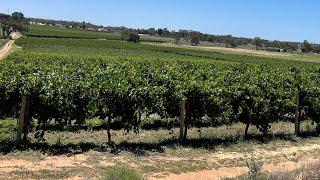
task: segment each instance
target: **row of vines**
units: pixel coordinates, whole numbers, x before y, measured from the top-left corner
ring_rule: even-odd
[[[73,54],[54,54],[28,51],[24,51],[12,55],[5,60],[0,62],[0,119],[17,115],[20,109],[23,97],[27,97],[28,107],[27,121],[33,118],[38,120],[37,135],[38,140],[42,138],[48,122],[53,120],[58,124],[67,124],[72,121],[81,126],[87,119],[99,117],[109,123],[115,118],[121,117],[122,127],[127,130],[137,130],[141,121],[141,115],[157,114],[164,118],[176,118],[180,116],[180,105],[182,100],[186,98],[186,128],[200,121],[206,116],[215,121],[221,121],[225,124],[241,122],[247,125],[246,131],[250,124],[255,126],[264,133],[268,133],[271,123],[279,121],[294,121],[296,110],[296,93],[298,92],[301,99],[299,107],[305,119],[311,119],[320,126],[320,67],[313,64],[294,64],[290,65],[267,63],[261,64],[241,63],[233,64],[204,61],[200,63],[196,61],[173,60],[118,59],[106,58],[102,56],[94,56],[90,57]],[[28,122],[23,132],[28,133]]]

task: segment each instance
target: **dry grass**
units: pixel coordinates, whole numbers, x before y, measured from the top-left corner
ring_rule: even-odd
[[[245,139],[243,135],[244,127],[241,123],[230,126],[222,126],[215,128],[205,128],[201,129],[195,128],[190,129],[188,133],[188,141],[183,144],[178,143],[179,129],[174,129],[171,131],[166,130],[150,131],[141,130],[138,134],[131,132],[126,134],[123,130],[117,131],[112,131],[112,136],[115,144],[112,148],[106,145],[106,130],[95,131],[91,130],[87,131],[82,130],[74,132],[62,131],[50,131],[45,134],[46,143],[38,143],[32,138],[25,151],[14,151],[10,150],[5,156],[0,156],[0,160],[6,164],[0,168],[0,172],[4,172],[1,177],[24,177],[37,178],[42,176],[43,172],[48,172],[51,177],[67,178],[74,177],[79,171],[88,172],[93,172],[96,174],[102,173],[101,168],[111,166],[119,163],[124,164],[134,169],[148,178],[171,177],[180,177],[189,172],[201,173],[212,172],[220,173],[222,178],[224,173],[234,169],[236,176],[240,172],[247,171],[246,165],[246,161],[253,158],[261,160],[265,164],[263,169],[267,170],[279,168],[274,165],[282,162],[298,163],[302,160],[318,158],[320,146],[320,140],[318,137],[308,136],[314,131],[315,127],[311,122],[303,122],[302,128],[307,138],[302,138],[296,137],[293,133],[294,125],[290,123],[274,123],[268,136],[263,135],[254,127],[249,128],[250,137]],[[26,162],[32,162],[27,166],[25,166]],[[8,171],[3,171],[7,168]]]
[[[320,160],[318,159],[319,160],[314,160],[311,162],[300,164],[296,167],[291,170],[281,171],[281,169],[276,169],[270,172],[270,171],[263,170],[265,171],[260,171],[255,174],[250,174],[250,173],[234,178],[230,178],[227,180],[248,180],[252,179],[267,180],[316,180],[320,179]]]

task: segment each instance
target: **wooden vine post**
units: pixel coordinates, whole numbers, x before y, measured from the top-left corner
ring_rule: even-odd
[[[30,123],[31,117],[31,113],[30,109],[31,103],[31,96],[27,96],[27,101],[25,111],[24,125],[23,128],[23,141],[27,141],[27,135],[28,137]]]
[[[184,141],[184,130],[185,126],[186,112],[186,99],[183,99],[180,104],[180,138],[179,138],[181,143],[182,142]]]
[[[112,145],[112,141],[111,132],[110,133],[111,129],[112,115],[113,109],[113,105],[111,102],[109,105],[107,119],[107,124],[106,122],[107,128],[107,132],[108,144],[111,145]]]
[[[111,133],[110,131],[111,127],[111,123],[112,119],[111,112],[109,112],[107,122],[107,130],[108,144],[111,145],[112,144]]]
[[[16,145],[20,145],[22,141],[22,136],[24,128],[24,127],[28,112],[27,111],[28,107],[27,109],[28,104],[27,106],[28,100],[28,96],[22,96],[19,114],[18,124],[17,131],[16,141]]]
[[[296,100],[295,115],[295,134],[299,136],[300,134],[300,116],[301,118],[300,114],[301,114],[300,108],[301,108],[300,106],[301,98],[299,89],[296,94]]]

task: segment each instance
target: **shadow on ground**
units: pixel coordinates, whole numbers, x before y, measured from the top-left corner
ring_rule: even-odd
[[[115,154],[117,154],[123,151],[128,151],[133,153],[136,155],[146,155],[150,152],[154,152],[163,153],[165,148],[178,146],[191,148],[198,149],[203,149],[214,150],[217,146],[228,147],[234,144],[253,141],[260,143],[267,143],[271,141],[278,140],[282,140],[286,141],[297,142],[297,136],[291,134],[277,133],[279,134],[257,135],[249,135],[247,138],[242,135],[232,136],[224,138],[199,138],[189,139],[182,143],[179,142],[178,139],[168,139],[161,141],[157,143],[135,142],[130,142],[124,141],[117,144],[109,145],[101,143],[97,143],[89,142],[73,144],[73,143],[68,144],[56,145],[49,144],[45,142],[28,142],[24,144],[19,147],[17,147],[13,141],[0,141],[0,153],[5,154],[18,150],[19,151],[24,151],[28,150],[39,151],[45,154],[50,155],[70,155],[80,154],[91,150],[101,152],[109,152]],[[318,137],[319,135],[314,132],[303,132],[300,137],[301,138]]]

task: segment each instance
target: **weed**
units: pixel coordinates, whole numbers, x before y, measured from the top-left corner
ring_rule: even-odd
[[[261,162],[259,162],[255,161],[252,157],[251,160],[248,161],[247,159],[246,163],[249,170],[248,175],[248,179],[252,180],[256,180],[258,176],[259,175],[260,175],[263,163]]]
[[[105,172],[102,175],[101,179],[104,180],[143,180],[143,177],[135,171],[134,170],[124,166],[120,165],[115,165],[117,166],[110,166],[105,168]]]

